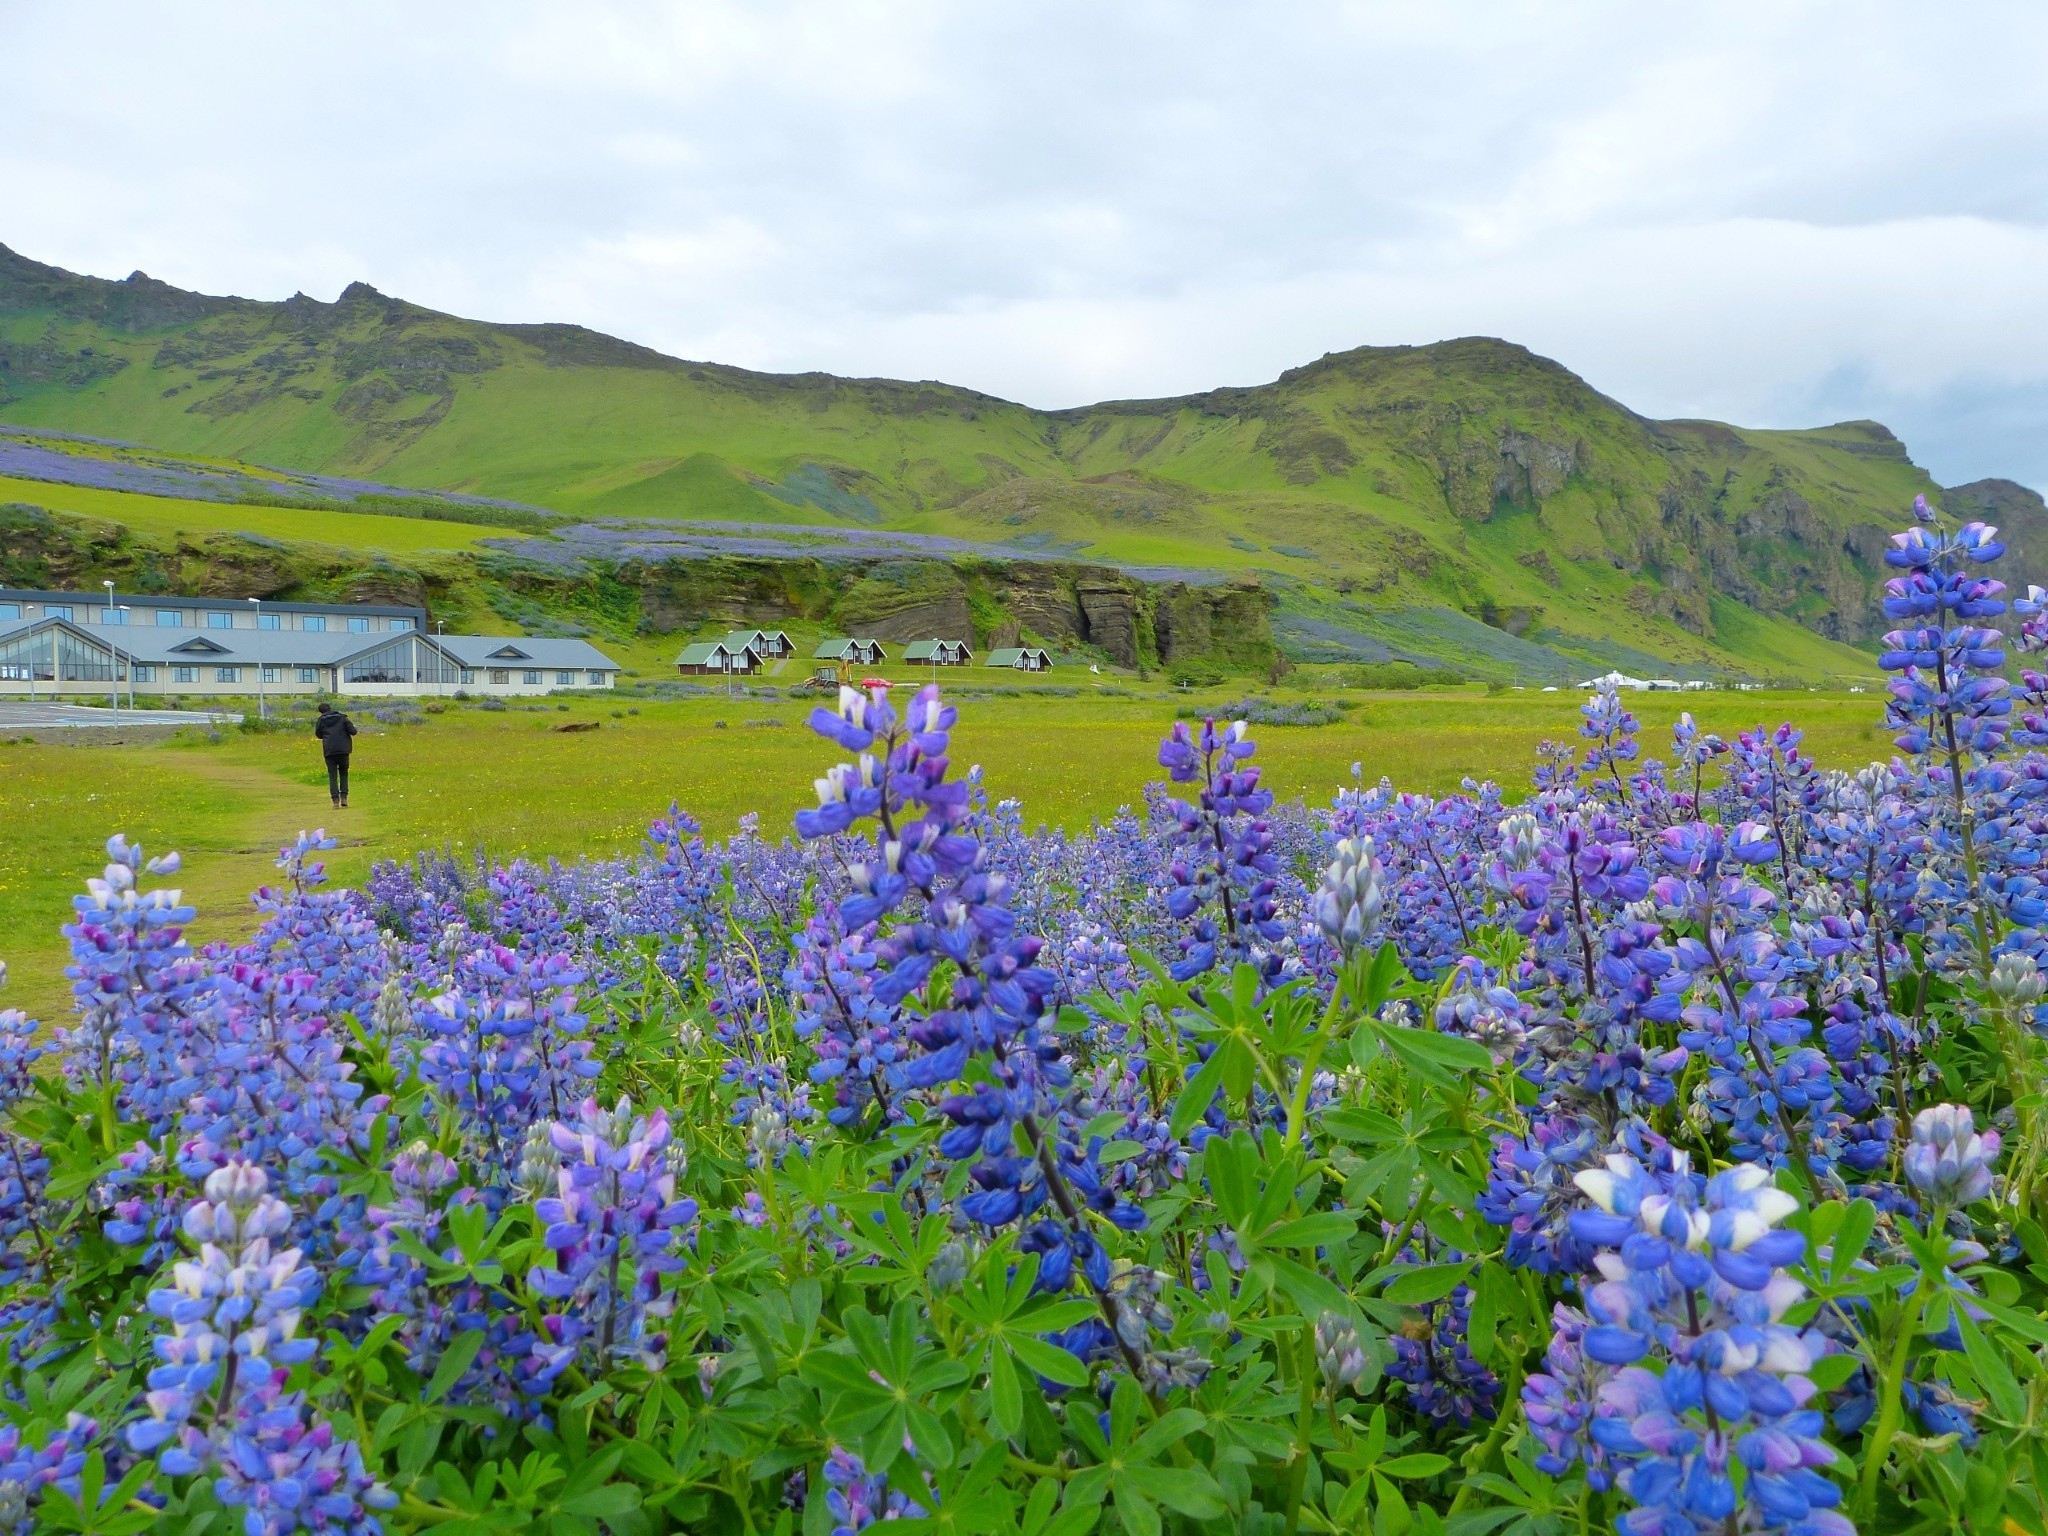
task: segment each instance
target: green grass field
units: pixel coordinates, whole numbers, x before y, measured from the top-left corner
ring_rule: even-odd
[[[475,548],[480,538],[506,533],[504,528],[373,514],[179,499],[0,476],[0,502],[24,502],[54,511],[121,523],[146,536],[199,539],[216,532],[246,533],[282,541],[402,555]]]
[[[198,935],[226,938],[248,925],[247,893],[270,877],[274,850],[304,827],[325,826],[342,840],[329,862],[338,881],[357,882],[375,861],[434,847],[579,858],[633,850],[648,820],[676,801],[721,835],[751,810],[771,836],[812,796],[811,782],[835,754],[802,726],[810,702],[702,697],[677,701],[589,700],[496,712],[458,705],[418,726],[380,726],[362,711],[351,810],[331,812],[317,748],[307,733],[192,735],[154,745],[0,743],[0,931],[13,975],[2,1002],[50,1017],[64,1008],[62,924],[81,880],[98,871],[100,843],[113,831],[186,855],[181,883],[203,910]],[[1322,727],[1260,727],[1258,761],[1280,797],[1325,802],[1360,762],[1369,783],[1384,774],[1404,788],[1449,792],[1468,774],[1524,790],[1538,740],[1575,735],[1580,696],[1571,694],[1365,694],[1345,723]],[[1065,697],[1025,694],[963,701],[954,760],[984,765],[992,795],[1022,799],[1028,821],[1077,828],[1139,799],[1180,697]],[[1806,747],[1826,766],[1854,767],[1890,752],[1875,695],[1717,693],[1636,697],[1647,755],[1656,755],[1682,707],[1722,734],[1790,718],[1806,728]],[[597,720],[597,731],[558,734],[557,724]]]

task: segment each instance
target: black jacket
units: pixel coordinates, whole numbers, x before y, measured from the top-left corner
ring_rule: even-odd
[[[352,751],[352,739],[356,734],[356,728],[346,715],[338,711],[330,711],[316,717],[313,728],[315,734],[321,739],[324,755],[328,757],[347,757]]]

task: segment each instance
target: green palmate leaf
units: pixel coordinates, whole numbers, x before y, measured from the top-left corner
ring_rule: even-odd
[[[1827,1271],[1831,1280],[1838,1280],[1846,1276],[1854,1262],[1860,1258],[1874,1230],[1877,1213],[1875,1205],[1869,1199],[1859,1199],[1850,1203],[1842,1218],[1840,1227],[1834,1235]]]
[[[1407,1479],[1419,1479],[1434,1476],[1449,1469],[1453,1464],[1448,1457],[1432,1453],[1415,1453],[1392,1458],[1377,1463],[1374,1470],[1384,1476]]]
[[[1973,1303],[2000,1324],[2034,1344],[2048,1346],[2048,1319],[1980,1297]]]
[[[1063,1386],[1085,1387],[1089,1380],[1088,1368],[1071,1352],[1057,1345],[1032,1337],[1018,1335],[1009,1337],[1009,1346],[1019,1362],[1039,1376]]]
[[[1304,1265],[1277,1255],[1263,1255],[1258,1263],[1270,1269],[1274,1282],[1305,1318],[1315,1318],[1326,1312],[1347,1313],[1351,1308],[1350,1297],[1327,1277]]]
[[[1355,1233],[1356,1217],[1350,1212],[1331,1211],[1314,1214],[1283,1222],[1261,1233],[1256,1240],[1260,1246],[1288,1248],[1314,1248],[1330,1246],[1348,1241]]]
[[[1019,1521],[1021,1536],[1039,1536],[1044,1530],[1059,1497],[1060,1483],[1051,1479],[1041,1479],[1032,1486]]]
[[[560,1508],[566,1513],[609,1519],[628,1514],[640,1507],[641,1495],[637,1489],[627,1484],[608,1484],[568,1497],[562,1501]]]
[[[1112,1481],[1113,1505],[1127,1536],[1160,1536],[1162,1525],[1156,1506],[1139,1490],[1131,1476],[1127,1474]]]
[[[1177,1100],[1170,1122],[1170,1129],[1175,1139],[1181,1139],[1207,1112],[1223,1082],[1224,1062],[1220,1051],[1213,1054],[1195,1074]]]
[[[1119,1485],[1128,1485],[1151,1502],[1163,1505],[1191,1518],[1201,1520],[1220,1518],[1227,1510],[1215,1479],[1205,1470],[1195,1467],[1140,1466],[1126,1469],[1117,1479]]]
[[[2006,1362],[1963,1307],[1956,1307],[1953,1314],[1972,1371],[1998,1415],[2009,1423],[2022,1423],[2026,1418],[2026,1395]]]
[[[1861,1366],[1861,1358],[1851,1353],[1838,1353],[1816,1359],[1806,1374],[1824,1391],[1833,1391],[1845,1384]]]
[[[1406,1268],[1389,1281],[1382,1293],[1387,1300],[1406,1305],[1418,1305],[1440,1300],[1466,1281],[1473,1269],[1470,1262]]]
[[[474,1362],[485,1341],[484,1331],[472,1329],[457,1335],[451,1342],[438,1363],[428,1384],[425,1400],[430,1403],[439,1402],[456,1384]]]
[[[1494,1070],[1493,1058],[1485,1047],[1462,1037],[1400,1026],[1382,1026],[1381,1037],[1398,1057],[1412,1065],[1426,1064],[1432,1070],[1431,1075],[1446,1079],[1452,1074],[1482,1075]]]
[[[999,1347],[990,1353],[990,1375],[991,1419],[1006,1438],[1016,1439],[1023,1425],[1023,1404],[1021,1388],[1010,1351]]]

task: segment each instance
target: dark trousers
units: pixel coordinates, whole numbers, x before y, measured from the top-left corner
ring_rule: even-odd
[[[344,800],[348,794],[349,755],[343,755],[329,755],[325,758],[329,780],[331,797]]]

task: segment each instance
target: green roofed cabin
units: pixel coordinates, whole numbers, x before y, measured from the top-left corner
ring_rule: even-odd
[[[735,631],[725,636],[723,643],[735,652],[744,648],[751,648],[762,661],[781,659],[792,654],[795,647],[787,633],[779,630],[750,629]]]
[[[872,639],[844,638],[829,638],[822,641],[814,652],[814,659],[825,661],[846,661],[861,665],[870,665],[887,660],[887,654],[880,642]]]
[[[1039,647],[1005,647],[990,652],[986,665],[1017,670],[1036,671],[1050,670],[1052,664],[1049,653]]]
[[[734,645],[731,637],[721,640],[695,643],[685,647],[675,660],[679,673],[686,675],[736,675],[754,673],[760,665],[760,655],[748,644]]]
[[[935,666],[957,666],[966,664],[972,657],[971,648],[964,642],[937,638],[910,642],[905,650],[903,658],[906,663]]]

